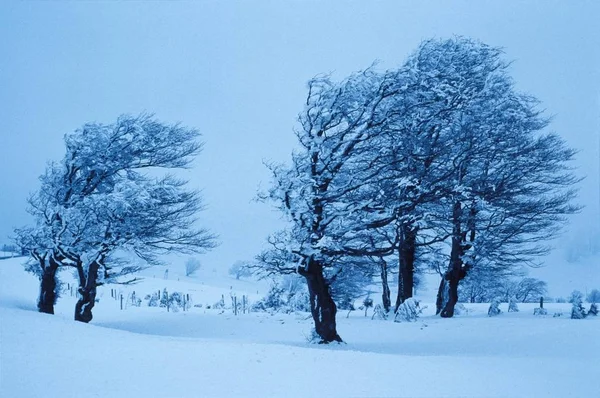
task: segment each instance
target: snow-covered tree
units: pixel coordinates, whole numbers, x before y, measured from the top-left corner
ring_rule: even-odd
[[[493,317],[491,316],[496,316],[502,313],[502,312],[499,307],[500,303],[500,299],[496,298],[494,298],[491,302],[488,311],[488,316]]]
[[[379,172],[369,168],[370,158],[387,121],[385,102],[394,92],[386,78],[369,70],[353,75],[338,84],[325,77],[318,77],[309,82],[309,91],[304,110],[299,117],[300,127],[296,132],[301,149],[293,154],[291,167],[272,165],[273,181],[270,190],[263,196],[273,201],[288,217],[291,223],[291,230],[286,234],[289,245],[284,249],[294,260],[296,271],[306,278],[311,300],[311,309],[316,331],[324,342],[341,341],[335,322],[336,306],[330,291],[331,281],[328,277],[328,270],[340,263],[340,257],[380,254],[379,250],[364,245],[363,235],[376,225],[372,217],[365,219],[365,215],[372,214],[372,198],[362,194],[361,190],[369,188],[365,183],[379,176]],[[388,217],[384,208],[378,216],[382,218]]]
[[[41,178],[41,188],[29,198],[29,210],[36,222],[35,227],[17,230],[17,239],[38,263],[42,281],[41,288],[42,294],[53,287],[44,281],[54,278],[58,266],[75,267],[79,280],[79,299],[76,305],[75,319],[84,322],[91,321],[97,285],[108,282],[126,282],[122,277],[159,262],[158,255],[172,251],[186,253],[201,252],[215,245],[214,236],[204,229],[195,226],[195,216],[202,207],[199,192],[185,189],[186,182],[170,174],[160,175],[160,170],[172,170],[187,167],[202,147],[197,141],[198,131],[177,125],[167,125],[159,122],[150,115],[141,115],[136,117],[122,116],[113,125],[87,124],[80,129],[65,136],[66,154],[62,161],[51,163]],[[132,253],[144,260],[146,265],[132,265],[121,258],[123,253]],[[52,295],[40,294],[40,299]],[[51,303],[44,303],[44,308],[48,308]]]
[[[581,319],[586,318],[587,314],[583,305],[583,295],[580,291],[574,290],[570,296],[569,301],[572,305],[571,318],[574,319]]]
[[[442,222],[436,224],[439,236],[450,235],[450,255],[438,297],[446,297],[438,302],[438,310],[442,317],[451,317],[458,298],[458,284],[474,268],[508,268],[534,264],[539,255],[547,252],[548,247],[543,244],[558,232],[565,215],[577,211],[579,207],[569,204],[576,194],[572,187],[578,180],[571,172],[569,164],[575,154],[556,134],[543,132],[549,121],[537,110],[538,102],[532,97],[518,93],[508,73],[509,64],[502,59],[500,50],[470,39],[457,38],[448,40],[433,40],[425,42],[416,53],[421,73],[425,74],[429,82],[446,101],[454,101],[451,123],[446,124],[447,118],[443,119],[441,128],[447,132],[445,143],[449,150],[439,167],[448,167],[452,172],[441,188],[446,191],[443,199],[432,206],[432,210]]]
[[[508,312],[519,312],[519,310],[517,302],[515,298],[511,297],[509,300],[508,304]]]

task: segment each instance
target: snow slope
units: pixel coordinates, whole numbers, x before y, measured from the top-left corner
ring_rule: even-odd
[[[64,296],[57,307],[58,314],[54,316],[35,313],[36,279],[22,271],[18,259],[0,260],[0,397],[155,397],[306,396],[483,397],[593,397],[600,391],[599,342],[600,321],[596,319],[571,320],[566,317],[534,317],[530,306],[521,305],[521,312],[487,318],[485,305],[472,305],[468,315],[445,321],[427,314],[415,323],[396,323],[365,318],[363,312],[339,313],[339,331],[348,344],[324,346],[308,344],[304,336],[311,330],[306,314],[274,314],[254,313],[235,316],[229,312],[193,308],[188,312],[168,313],[162,308],[132,307],[122,310],[110,296],[110,286],[103,287],[103,296],[95,309],[95,319],[88,325],[70,321],[75,297]],[[201,284],[190,280],[168,280],[171,289],[196,289],[196,302],[211,302],[219,293],[232,290],[230,280],[216,277]],[[134,288],[141,292],[146,289],[153,291],[161,282],[151,277]],[[549,313],[568,310],[568,305],[550,304]]]

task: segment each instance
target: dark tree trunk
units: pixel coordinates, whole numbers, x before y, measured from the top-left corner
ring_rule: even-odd
[[[329,285],[324,276],[322,264],[312,258],[308,260],[308,267],[298,267],[298,273],[305,277],[308,286],[311,310],[311,313],[314,321],[316,333],[321,337],[320,343],[342,342],[341,338],[338,334],[336,328],[336,314],[337,310],[336,305],[331,295]]]
[[[38,309],[40,313],[54,314],[54,307],[58,295],[57,288],[56,274],[59,264],[52,256],[49,256],[47,266],[45,263],[45,258],[39,259],[42,274],[40,280],[40,293],[38,299]]]
[[[417,230],[406,225],[402,227],[400,232],[399,247],[399,261],[398,284],[398,293],[395,305],[395,311],[397,311],[399,307],[404,301],[413,296],[414,280],[414,267],[416,247]]]
[[[475,217],[476,213],[474,203],[470,209],[467,221],[467,227],[464,232],[461,227],[462,207],[461,202],[455,202],[453,209],[453,231],[451,252],[448,270],[444,277],[448,284],[448,298],[440,314],[444,318],[454,317],[454,308],[458,301],[458,287],[461,280],[465,278],[471,265],[463,263],[463,256],[466,251],[470,249],[475,238]],[[467,243],[467,232],[470,234]]]
[[[95,302],[97,287],[97,280],[99,265],[97,261],[93,261],[89,266],[87,274],[84,271],[81,263],[77,265],[77,268],[80,281],[80,285],[78,290],[79,296],[79,300],[76,302],[74,320],[82,322],[89,323],[93,317],[92,312]]]
[[[382,285],[382,301],[384,310],[386,313],[390,311],[391,305],[391,294],[388,282],[388,278],[387,263],[382,257],[380,260],[380,265]]]
[[[436,315],[440,314],[442,310],[445,306],[447,301],[448,296],[447,287],[447,282],[445,278],[445,276],[442,276],[438,290],[437,296],[436,299]]]

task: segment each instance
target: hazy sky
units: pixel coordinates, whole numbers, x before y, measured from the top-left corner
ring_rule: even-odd
[[[2,1],[0,11],[0,244],[14,227],[29,222],[24,203],[28,193],[35,190],[47,160],[62,158],[64,152],[63,135],[90,121],[111,123],[122,113],[154,112],[159,119],[199,128],[206,145],[193,170],[188,173],[193,185],[202,189],[208,207],[201,217],[205,225],[220,235],[221,246],[201,259],[210,266],[228,266],[236,260],[251,259],[259,250],[266,236],[283,225],[279,215],[267,205],[253,202],[259,184],[269,182],[262,160],[287,161],[295,144],[292,130],[306,94],[305,81],[317,74],[332,71],[337,78],[381,60],[381,68],[397,67],[423,38],[467,35],[504,48],[519,89],[539,97],[548,113],[555,115],[551,128],[564,136],[570,145],[580,150],[577,163],[578,174],[588,176],[582,184],[580,202],[588,207],[571,224],[569,236],[599,225],[600,37],[600,1],[530,1],[356,2],[276,1],[218,2],[18,2]]]

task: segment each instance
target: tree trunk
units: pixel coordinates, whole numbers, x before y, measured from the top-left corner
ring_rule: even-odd
[[[395,313],[404,301],[413,296],[414,280],[414,267],[416,247],[417,230],[405,224],[400,231],[399,248],[399,261],[398,284],[398,293],[395,308]]]
[[[58,295],[57,288],[56,274],[59,265],[57,261],[50,255],[48,259],[48,265],[45,265],[45,259],[39,259],[41,270],[42,268],[42,274],[40,280],[40,292],[37,306],[40,313],[54,314],[54,307]]]
[[[388,282],[387,262],[382,258],[380,260],[380,265],[382,285],[382,301],[384,310],[386,313],[390,311],[391,305],[391,294]]]
[[[320,343],[342,342],[341,338],[338,334],[336,328],[336,314],[337,310],[336,305],[331,295],[329,285],[324,276],[322,264],[319,261],[312,259],[308,259],[308,268],[298,267],[298,273],[305,277],[308,286],[311,311],[315,326],[315,330],[321,339]]]
[[[454,317],[454,308],[458,301],[458,289],[459,283],[466,275],[466,268],[463,267],[463,256],[468,246],[463,245],[467,234],[462,232],[461,224],[462,206],[460,202],[455,202],[453,209],[453,233],[450,260],[448,270],[444,277],[448,284],[448,298],[440,314],[444,318]],[[474,230],[471,231],[471,241],[474,241]]]
[[[87,274],[84,272],[82,264],[78,264],[77,268],[80,281],[80,285],[78,290],[79,294],[79,299],[76,304],[75,309],[75,314],[74,319],[81,322],[88,323],[92,320],[93,317],[92,312],[95,302],[97,287],[97,277],[99,266],[98,262],[94,261],[89,266]]]
[[[442,275],[436,299],[436,315],[440,314],[442,310],[445,306],[447,302],[448,298],[448,285],[444,275],[443,277]]]

